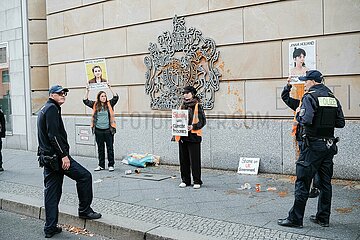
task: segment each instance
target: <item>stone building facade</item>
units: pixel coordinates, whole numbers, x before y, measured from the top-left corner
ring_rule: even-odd
[[[360,180],[360,171],[356,168],[359,154],[360,112],[360,2],[356,0],[201,0],[74,0],[18,0],[20,11],[28,37],[24,50],[28,47],[29,68],[22,68],[29,72],[28,86],[21,86],[25,94],[19,96],[15,90],[11,91],[13,115],[13,135],[6,140],[9,146],[36,150],[36,113],[46,99],[48,87],[58,83],[69,88],[70,92],[62,108],[73,154],[96,157],[96,147],[90,135],[88,144],[78,139],[82,129],[88,127],[90,122],[90,111],[82,103],[86,82],[84,60],[106,58],[109,81],[121,98],[115,109],[119,129],[115,137],[115,155],[118,160],[130,152],[150,152],[161,156],[163,164],[178,164],[178,149],[175,143],[170,142],[170,112],[150,109],[150,96],[145,94],[145,71],[144,58],[149,55],[149,42],[157,42],[157,37],[165,31],[171,31],[174,15],[184,17],[187,26],[201,30],[202,34],[213,39],[220,54],[217,65],[221,72],[220,89],[215,94],[214,109],[206,111],[208,123],[204,130],[202,149],[202,165],[209,168],[236,169],[240,157],[261,157],[260,172],[294,174],[296,154],[293,139],[290,134],[293,114],[280,99],[280,94],[289,74],[289,42],[316,40],[316,66],[325,76],[325,82],[340,100],[347,120],[345,129],[336,130],[336,135],[341,137],[340,152],[335,158],[335,177]],[[26,107],[15,101],[17,97],[30,102],[31,114],[26,114]],[[9,142],[17,136],[25,136],[26,141],[17,146]],[[11,78],[11,85],[16,84],[16,77]],[[19,115],[23,124],[15,122]],[[0,34],[4,32],[1,25]],[[92,99],[96,93],[91,93]]]

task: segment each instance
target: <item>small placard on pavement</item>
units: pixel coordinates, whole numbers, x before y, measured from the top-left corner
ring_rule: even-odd
[[[257,175],[258,173],[260,158],[250,158],[240,157],[238,169],[237,173],[242,174],[246,174]]]

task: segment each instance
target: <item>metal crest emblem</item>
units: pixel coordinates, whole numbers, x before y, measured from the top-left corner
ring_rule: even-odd
[[[182,89],[189,85],[194,86],[197,90],[197,95],[201,100],[202,105],[204,109],[213,109],[215,100],[215,92],[219,90],[219,78],[221,74],[216,66],[220,53],[216,49],[216,45],[214,39],[202,37],[202,32],[195,28],[186,29],[184,17],[177,17],[176,14],[173,20],[173,32],[166,31],[158,37],[159,48],[156,43],[150,43],[149,49],[150,55],[144,58],[144,62],[147,67],[145,89],[146,94],[150,95],[151,99],[151,108],[159,110],[177,109],[180,106],[182,98]]]

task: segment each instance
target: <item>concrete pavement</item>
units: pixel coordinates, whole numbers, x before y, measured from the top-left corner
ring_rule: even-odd
[[[97,159],[77,156],[73,156],[75,160],[82,164],[92,172],[93,178],[94,199],[92,206],[94,210],[103,213],[103,218],[93,221],[85,221],[77,218],[77,207],[78,203],[74,181],[65,177],[63,188],[63,194],[60,205],[60,222],[82,227],[98,234],[117,239],[258,239],[346,239],[355,240],[360,239],[360,182],[354,181],[335,181],[333,188],[333,201],[330,228],[323,228],[309,221],[308,217],[316,212],[317,199],[309,199],[306,210],[303,229],[284,228],[277,225],[277,219],[286,217],[294,199],[292,177],[281,175],[261,174],[257,176],[249,176],[239,175],[232,171],[224,171],[203,169],[202,176],[204,184],[201,189],[196,190],[191,187],[182,189],[177,186],[180,182],[178,167],[174,166],[166,166],[150,167],[143,169],[149,174],[160,174],[174,177],[159,181],[124,178],[124,171],[135,168],[116,161],[115,172],[104,171],[96,172],[92,171],[97,165]],[[2,209],[16,212],[37,218],[44,219],[43,199],[43,182],[42,169],[38,167],[36,153],[25,151],[9,149],[3,149],[3,158],[5,171],[0,173],[0,196]],[[239,190],[240,186],[246,182],[250,183],[253,189]],[[256,183],[261,183],[262,192],[257,193],[254,188]],[[267,191],[267,187],[275,187],[276,191]]]

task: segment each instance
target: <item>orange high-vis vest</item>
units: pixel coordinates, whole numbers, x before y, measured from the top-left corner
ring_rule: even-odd
[[[115,115],[113,110],[109,101],[107,101],[108,110],[110,114],[110,121],[109,123],[112,128],[116,129]],[[96,101],[93,106],[92,120],[91,124],[91,128],[94,129],[95,125],[94,127],[94,117],[96,110]]]
[[[293,84],[296,86],[296,90],[297,96],[300,100],[299,106],[300,108],[302,104],[302,98],[304,94],[304,84]],[[294,115],[292,127],[292,131],[291,134],[293,136],[295,136],[297,131],[298,125],[299,124],[296,119],[296,113],[295,111]]]
[[[197,124],[199,122],[198,111],[198,103],[196,103],[194,110],[193,118],[192,122],[192,126],[194,124]],[[200,129],[196,130],[191,130],[191,133],[194,133],[198,135],[196,136],[202,136],[202,130]],[[175,136],[175,140],[178,142],[180,140],[181,136]]]

